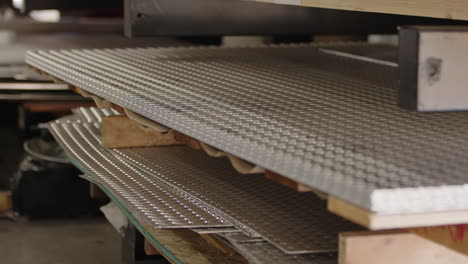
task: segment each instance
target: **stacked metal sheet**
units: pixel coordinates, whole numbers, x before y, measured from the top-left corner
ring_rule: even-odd
[[[27,57],[28,63],[50,74],[221,150],[380,214],[418,213],[468,209],[468,165],[466,161],[468,150],[468,113],[416,113],[403,110],[397,106],[397,68],[376,63],[326,53],[312,45],[293,46],[267,46],[236,48],[161,48],[41,51],[30,52]]]
[[[50,124],[50,130],[73,160],[90,175],[90,179],[104,186],[138,217],[155,227],[164,228],[190,227],[201,233],[222,234],[232,234],[228,240],[237,243],[257,243],[255,248],[248,247],[239,251],[247,257],[260,251],[272,252],[273,256],[257,259],[253,258],[251,263],[274,263],[282,259],[290,260],[301,259],[310,261],[297,263],[328,263],[337,257],[322,258],[322,252],[337,252],[337,232],[357,229],[356,226],[327,212],[325,204],[312,194],[301,194],[278,185],[260,176],[246,176],[236,173],[229,165],[227,161],[219,161],[209,157],[200,152],[184,147],[161,147],[112,150],[121,154],[113,155],[101,146],[97,120],[103,116],[118,114],[114,111],[81,108],[74,110],[75,118],[60,119]],[[131,164],[121,158],[122,152],[131,154],[130,149],[143,155],[149,150],[154,150],[156,163],[148,163],[146,158],[131,159]],[[264,240],[260,235],[247,236],[238,230],[257,232],[290,253],[320,253],[316,254],[288,254]],[[224,217],[234,222],[237,228],[228,227]],[[219,186],[218,191],[213,186]]]
[[[207,227],[222,226],[230,225],[193,200],[179,195],[163,183],[140,171],[102,149],[100,146],[96,127],[90,123],[72,122],[69,121],[50,123],[50,130],[61,145],[76,163],[97,182],[111,191],[130,211],[141,219],[157,228]]]
[[[215,234],[232,233],[237,233],[241,232],[240,230],[234,227],[223,227],[219,228],[192,228],[191,230],[199,234]]]
[[[252,263],[285,264],[283,263],[294,264],[337,264],[337,257],[335,253],[309,254],[292,255],[286,254],[277,248],[266,242],[256,241],[248,241],[248,237],[244,236],[244,240],[238,239],[244,235],[236,233],[227,233],[222,235],[236,250]]]
[[[76,118],[82,121],[90,123],[97,123],[97,124],[101,123],[103,115],[104,116],[111,116],[120,115],[120,113],[113,109],[102,109],[93,107],[89,108],[81,107],[72,110],[73,113]]]
[[[113,149],[113,151],[129,162],[153,175],[162,181],[209,208],[214,212],[248,234],[252,237],[260,237],[274,244],[285,252],[293,254],[336,251],[338,232],[360,229],[355,225],[331,214],[326,212],[326,201],[322,200],[312,193],[299,193],[269,180],[259,175],[248,176],[239,174],[232,169],[228,161],[211,158],[199,151],[184,147],[153,147],[145,148]]]

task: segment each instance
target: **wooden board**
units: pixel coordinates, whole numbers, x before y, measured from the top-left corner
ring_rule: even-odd
[[[101,125],[103,145],[108,148],[138,147],[159,146],[180,145],[180,143],[175,139],[173,131],[170,131],[166,133],[160,133],[144,126],[124,116],[110,116],[106,117],[103,117]]]
[[[122,108],[127,116],[129,118],[143,125],[144,126],[151,128],[156,131],[162,133],[166,133],[170,131],[171,131],[171,129],[161,124],[147,118],[126,108]]]
[[[468,256],[464,255],[411,233],[399,231],[389,231],[385,232],[347,232],[339,234],[339,264],[396,264],[400,263],[409,264],[439,264],[443,263],[458,264],[463,264],[468,263]]]
[[[315,190],[307,186],[301,184],[284,176],[278,174],[268,170],[266,170],[265,173],[265,177],[270,180],[274,181],[283,185],[298,192],[314,192]]]
[[[457,251],[463,254],[468,255],[468,224],[464,224],[460,225],[443,226],[431,227],[426,227],[409,229],[409,231],[418,235],[422,237],[433,241],[447,247]]]
[[[250,0],[253,1],[297,5],[313,7],[358,11],[359,11],[406,15],[439,18],[463,20],[468,20],[468,1],[458,0],[414,0],[410,1],[396,0],[392,1],[384,0]]]
[[[230,256],[213,247],[201,237],[197,234],[187,229],[155,229],[145,224],[143,224],[146,230],[165,248],[178,259],[184,263],[199,264],[210,263],[243,264],[247,262],[239,255]]]
[[[242,174],[253,174],[264,173],[264,168],[254,164],[235,156],[220,150],[216,148],[202,142],[199,143],[201,147],[209,156],[214,157],[226,157],[230,160],[231,164],[236,171]]]
[[[229,256],[233,256],[237,255],[237,253],[233,248],[229,246],[224,242],[215,236],[210,234],[200,234],[201,237],[212,246],[218,249],[225,254]]]
[[[357,207],[337,198],[328,196],[328,207],[330,211],[347,219],[370,229],[388,229],[403,228],[412,233],[463,254],[468,255],[468,224],[433,226],[435,225],[452,221],[455,222],[468,223],[468,212],[464,211],[460,211],[435,213],[396,215],[380,215],[374,214],[364,209]],[[418,225],[420,227],[411,228]]]
[[[151,256],[156,255],[160,255],[160,253],[151,243],[148,239],[145,239],[144,242],[144,250],[146,255]]]
[[[182,133],[175,131],[174,130],[174,135],[176,140],[189,147],[193,149],[197,149],[198,150],[202,149],[200,142],[197,140]]]
[[[373,213],[365,209],[361,208],[335,197],[329,196],[328,201],[328,210],[351,221],[373,230],[420,227],[453,224],[461,224],[468,223],[468,211],[453,211],[433,213],[406,214],[396,215],[381,215]]]

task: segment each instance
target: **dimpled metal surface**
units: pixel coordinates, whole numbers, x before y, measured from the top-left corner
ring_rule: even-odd
[[[323,53],[314,45],[268,46],[233,48],[156,48],[42,51],[28,52],[27,63],[56,77],[224,151],[324,192],[328,193],[380,214],[418,213],[468,209],[468,113],[418,113],[400,109],[397,104],[398,68]]]
[[[337,237],[339,231],[356,230],[356,226],[326,211],[325,201],[319,199],[311,193],[303,194],[285,188],[257,175],[252,178],[238,174],[229,165],[227,161],[220,162],[197,151],[182,147],[156,147],[154,148],[143,148],[113,149],[115,153],[127,159],[134,165],[154,175],[156,182],[160,183],[160,179],[175,189],[178,193],[195,200],[206,208],[246,231],[249,236],[240,233],[231,237],[241,243],[264,241],[259,232],[290,253],[327,252],[333,252],[337,250]],[[81,113],[93,112],[97,119],[108,114],[104,111],[92,111],[92,109],[81,109]],[[92,126],[87,126],[89,132],[93,134],[94,140],[98,139],[99,132]],[[221,231],[225,228],[211,228],[210,231]],[[236,229],[228,227],[227,230],[231,232]],[[275,195],[279,195],[282,199],[278,199]],[[98,123],[93,123],[96,128]]]
[[[242,232],[238,229],[234,227],[222,227],[218,228],[192,228],[191,230],[199,234],[210,234],[227,233],[238,233]]]
[[[240,232],[236,233],[222,233],[218,234],[218,235],[227,239],[230,241],[231,241],[238,243],[250,243],[263,242],[267,242],[263,239],[258,237],[251,237],[244,234]]]
[[[228,160],[212,158],[202,152],[185,147],[157,147],[113,149],[113,151],[131,163],[154,176],[210,208],[217,214],[242,230],[252,231],[257,234],[250,237],[261,237],[290,254],[297,254],[317,252],[332,252],[337,250],[338,244],[338,233],[343,231],[360,230],[358,226],[328,212],[326,208],[326,200],[322,200],[312,193],[299,193],[267,179],[261,175],[241,175],[232,168]]]
[[[235,248],[237,252],[244,256],[250,263],[261,264],[282,264],[286,263],[291,264],[334,264],[338,263],[336,253],[316,254],[305,254],[297,255],[286,254],[274,246],[267,242],[259,242],[245,243],[239,242],[239,234],[235,233],[231,234],[223,234],[223,237]],[[244,239],[249,239],[246,235]]]
[[[49,127],[54,136],[70,157],[89,173],[93,179],[104,186],[126,206],[128,210],[142,220],[156,228],[208,227],[213,226],[230,226],[195,202],[187,198],[172,192],[170,187],[161,182],[156,181],[143,172],[136,169],[124,161],[105,151],[101,148],[98,136],[95,132],[96,128],[92,124],[61,122],[52,122]]]

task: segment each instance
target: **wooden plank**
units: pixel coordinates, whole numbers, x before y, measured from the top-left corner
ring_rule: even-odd
[[[128,118],[129,118],[145,126],[153,129],[158,132],[162,133],[166,133],[170,131],[171,129],[141,115],[130,110],[126,108],[123,109]]]
[[[157,255],[161,255],[159,251],[154,247],[148,239],[145,239],[144,242],[144,250],[146,255],[150,256]]]
[[[450,225],[446,226],[426,227],[409,229],[409,231],[427,239],[431,240],[442,245],[457,251],[463,254],[468,255],[468,224],[463,224],[461,225]]]
[[[394,264],[398,263],[411,264],[437,264],[444,263],[457,264],[468,263],[468,256],[464,255],[416,235],[408,232],[400,231],[389,231],[385,232],[347,232],[339,234],[339,264]]]
[[[256,165],[240,158],[232,155],[202,142],[199,143],[201,147],[209,156],[214,157],[227,157],[236,171],[242,174],[253,174],[264,173],[264,168]]]
[[[407,214],[391,215],[382,215],[373,213],[365,209],[356,206],[350,203],[335,197],[329,196],[328,201],[328,210],[351,221],[373,230],[420,227],[431,226],[444,225],[461,224],[468,223],[468,211],[452,211],[432,213]]]
[[[201,237],[211,245],[216,248],[218,249],[225,254],[226,254],[229,256],[233,256],[237,254],[237,253],[233,248],[229,246],[225,243],[220,240],[216,237],[212,235],[208,234],[200,234]]]
[[[266,178],[281,184],[289,188],[299,192],[312,192],[315,191],[311,188],[307,186],[301,184],[295,181],[283,176],[268,170],[266,170],[264,174]]]
[[[175,131],[174,130],[174,135],[176,140],[189,147],[193,149],[199,150],[202,149],[200,142],[197,140],[182,133]]]
[[[145,127],[138,123],[124,116],[109,116],[107,117],[103,117],[101,126],[102,134],[102,141],[104,146],[110,148],[137,147],[160,146],[178,145],[182,144],[175,139],[173,131],[169,131],[168,133],[162,133],[155,131],[150,128]]]
[[[458,0],[414,0],[410,1],[396,0],[392,1],[384,0],[266,0],[255,0],[261,2],[268,2],[282,4],[287,4],[314,7],[335,9],[356,11],[371,12],[417,16],[463,20],[468,20],[468,1]]]
[[[231,256],[224,253],[207,242],[199,235],[187,229],[155,229],[147,225],[143,224],[146,230],[165,248],[178,259],[184,263],[203,264],[219,263],[234,264],[242,264],[246,263],[244,258],[237,254]]]
[[[4,213],[11,212],[12,208],[12,201],[11,192],[7,191],[0,191],[0,213]]]
[[[298,192],[312,192],[322,199],[328,199],[328,194],[322,192],[310,187],[304,185],[286,177],[268,170],[267,171],[266,169],[264,174],[267,179],[274,181]]]

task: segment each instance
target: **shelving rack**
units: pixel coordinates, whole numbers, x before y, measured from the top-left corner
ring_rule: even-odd
[[[53,77],[84,96],[93,98],[98,107],[115,110],[77,109],[72,120],[51,122],[50,129],[74,162],[111,197],[158,250],[174,263],[186,263],[177,248],[168,249],[158,238],[176,237],[178,232],[190,232],[189,241],[199,233],[225,254],[199,259],[201,263],[237,262],[264,263],[375,263],[375,253],[384,258],[377,263],[441,263],[467,263],[468,240],[464,235],[468,218],[468,166],[465,159],[468,148],[468,114],[464,112],[442,113],[419,113],[398,107],[399,71],[398,47],[363,43],[323,44],[262,45],[246,47],[192,47],[60,50],[28,52],[26,61],[39,72]],[[310,0],[294,1],[261,0],[265,2],[436,18],[468,20],[468,6],[462,2],[442,1],[385,2],[381,1],[324,1]],[[142,136],[138,145],[117,148],[106,146],[107,136],[137,134]],[[107,124],[119,122],[115,116],[133,125],[106,130]],[[161,137],[173,139],[174,146],[161,146]],[[414,256],[408,257],[408,252],[430,252],[437,255]],[[157,232],[176,232],[167,236]]]

